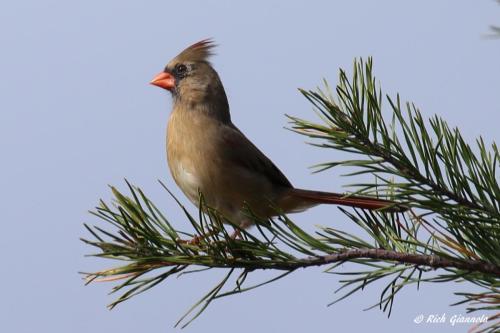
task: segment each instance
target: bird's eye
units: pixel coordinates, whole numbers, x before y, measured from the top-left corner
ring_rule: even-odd
[[[177,75],[182,76],[187,72],[187,66],[183,64],[179,64],[175,67],[175,71]]]

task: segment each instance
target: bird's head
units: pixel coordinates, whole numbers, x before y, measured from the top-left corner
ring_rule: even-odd
[[[150,83],[170,91],[176,100],[183,100],[192,103],[200,103],[219,98],[221,93],[225,95],[223,87],[218,75],[207,59],[213,54],[212,51],[215,46],[214,42],[210,39],[205,39],[190,46],[184,50],[169,62],[163,71],[156,76]]]

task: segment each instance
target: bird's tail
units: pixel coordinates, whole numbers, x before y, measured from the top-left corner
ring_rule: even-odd
[[[379,210],[387,212],[405,212],[408,208],[402,205],[392,201],[367,197],[326,192],[300,189],[293,188],[289,190],[280,203],[281,208],[286,212],[298,212],[319,204],[332,204],[372,210]]]

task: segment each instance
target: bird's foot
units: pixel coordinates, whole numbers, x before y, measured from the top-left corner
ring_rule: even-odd
[[[195,236],[191,239],[189,240],[178,238],[176,240],[177,243],[181,244],[198,246],[203,238],[205,237],[201,236],[197,236],[199,235]]]
[[[242,238],[242,235],[240,229],[235,229],[233,233],[231,234],[230,238],[233,240]]]

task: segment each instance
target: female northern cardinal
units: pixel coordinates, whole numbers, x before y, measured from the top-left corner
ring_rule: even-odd
[[[216,209],[232,221],[246,227],[251,224],[245,217],[241,210],[246,203],[258,215],[265,218],[277,215],[277,209],[287,213],[301,211],[318,204],[336,204],[373,210],[385,208],[390,211],[400,211],[405,210],[391,201],[355,196],[347,196],[341,194],[300,189],[295,188],[283,174],[231,121],[228,102],[223,86],[217,73],[208,61],[214,47],[213,40],[207,39],[191,45],[168,63],[164,70],[153,79],[150,83],[170,91],[173,97],[173,110],[170,116],[167,132],[167,154],[169,167],[175,181],[184,193],[195,205],[199,205],[199,190],[203,194],[206,204]]]

